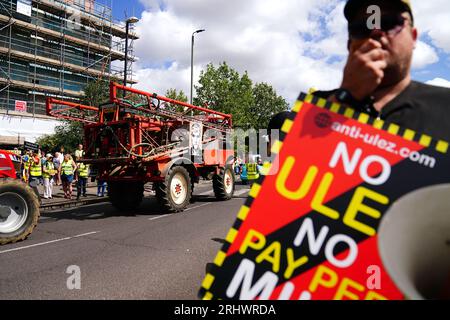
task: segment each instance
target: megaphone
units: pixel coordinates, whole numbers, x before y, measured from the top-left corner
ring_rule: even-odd
[[[408,194],[396,201],[386,213],[381,222],[378,234],[378,245],[381,258],[386,270],[396,285],[407,299],[417,300],[430,299],[450,299],[449,293],[450,277],[450,183],[423,188]]]

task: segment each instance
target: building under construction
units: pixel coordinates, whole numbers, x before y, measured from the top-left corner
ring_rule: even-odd
[[[0,113],[4,115],[39,117],[45,114],[45,98],[50,96],[66,100],[77,101],[83,97],[85,86],[91,81],[99,79],[120,81],[123,77],[124,68],[115,66],[124,66],[126,40],[128,37],[128,83],[134,83],[131,66],[135,59],[133,53],[133,41],[138,39],[131,26],[127,37],[125,23],[114,23],[110,2],[90,0],[0,0]]]

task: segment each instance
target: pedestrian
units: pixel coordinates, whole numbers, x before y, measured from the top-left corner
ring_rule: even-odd
[[[72,191],[73,193],[72,184],[74,179],[74,175],[77,168],[77,167],[71,156],[72,155],[66,154],[64,157],[64,161],[61,163],[59,171],[60,171],[63,188],[64,196],[64,198],[68,199],[72,199]]]
[[[240,170],[240,161],[239,157],[235,157],[234,159],[233,166],[235,174],[238,175]]]
[[[64,161],[64,147],[61,147],[60,150],[58,157],[59,162],[61,165]],[[60,176],[60,182],[62,185],[62,180]]]
[[[83,197],[87,197],[87,192],[86,190],[88,177],[89,175],[89,165],[87,165],[81,162],[78,162],[82,159],[78,156],[77,161],[77,200],[79,200],[82,193]]]
[[[85,153],[83,149],[83,145],[81,144],[79,144],[77,150],[75,152],[75,158],[78,159],[82,159],[84,157]]]
[[[32,157],[29,158],[28,165],[28,181],[31,186],[36,187],[40,182],[42,178],[42,165],[40,157],[38,152],[34,152],[32,156]]]
[[[348,22],[348,41],[347,45],[349,53],[340,87],[336,90],[313,92],[316,96],[340,103],[369,114],[386,122],[395,124],[444,141],[450,141],[450,114],[449,110],[450,92],[448,88],[436,87],[411,80],[411,70],[413,51],[417,44],[418,32],[414,25],[414,18],[409,0],[348,0],[344,10],[344,15]],[[381,11],[381,28],[372,28],[369,20],[373,18],[370,13],[372,5],[377,5]]]
[[[41,160],[41,165],[43,170],[44,168],[45,163],[46,165],[47,159],[46,154],[45,152],[41,150],[39,153],[39,156]],[[44,181],[43,174],[39,180],[39,184],[44,185]]]
[[[61,163],[60,160],[60,153],[58,152],[56,152],[54,158],[53,157],[53,162],[55,170],[57,170],[57,174],[54,177],[56,187],[57,186],[61,184],[61,178],[60,171],[59,171]]]
[[[21,166],[22,180],[27,183],[28,181],[28,167],[29,155],[27,150],[21,158]]]
[[[100,197],[104,197],[105,195],[105,190],[107,186],[107,183],[104,181],[99,179],[98,181],[97,179],[97,196]]]
[[[51,154],[47,154],[46,157],[47,161],[46,162],[43,166],[43,174],[42,174],[44,182],[44,199],[52,199],[54,176],[55,176],[57,171],[55,169],[53,162],[53,157]]]
[[[60,152],[58,152],[58,155],[59,163],[62,163],[64,160],[64,147],[61,147]]]

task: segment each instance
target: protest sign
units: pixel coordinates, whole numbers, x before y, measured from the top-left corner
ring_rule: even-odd
[[[226,237],[224,245],[215,258],[214,265],[204,279],[199,294],[203,299],[239,299],[243,300],[264,299],[296,300],[353,299],[403,299],[403,295],[386,272],[379,254],[377,231],[383,216],[398,199],[416,190],[429,186],[450,183],[450,160],[447,143],[383,121],[334,103],[309,95],[302,94],[294,107],[290,117],[283,125],[280,140],[274,142],[272,150],[278,155],[278,166],[265,164],[266,175],[253,185],[244,206],[240,210],[236,221]]]

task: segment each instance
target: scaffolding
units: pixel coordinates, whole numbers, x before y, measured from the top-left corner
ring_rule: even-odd
[[[121,81],[124,72],[123,67],[115,67],[114,61],[123,61],[125,57],[125,43],[126,39],[125,24],[114,21],[112,13],[110,0],[0,0],[0,113],[14,113],[19,109],[32,115],[45,114],[45,97],[51,97],[80,102],[84,95],[84,89],[89,82],[94,80],[111,81]],[[134,61],[133,42],[137,37],[133,29],[128,35],[128,83],[134,84],[132,66]],[[26,110],[22,109],[25,104]]]

